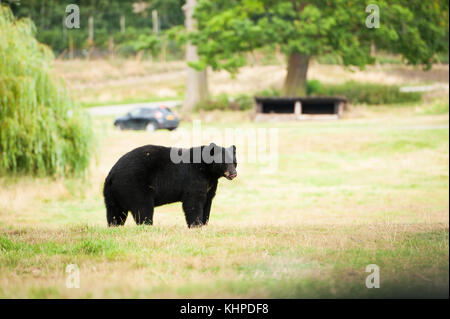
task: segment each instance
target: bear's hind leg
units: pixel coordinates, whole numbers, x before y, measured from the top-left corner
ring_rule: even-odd
[[[119,208],[114,205],[110,205],[106,204],[107,210],[107,222],[109,227],[116,226],[123,226],[125,223],[127,218],[128,212],[124,212]]]
[[[123,226],[127,220],[128,210],[124,210],[118,203],[116,198],[113,193],[111,177],[109,175],[105,182],[103,193],[104,195],[104,200],[107,212],[106,215],[107,219],[107,223],[109,227],[114,226]]]

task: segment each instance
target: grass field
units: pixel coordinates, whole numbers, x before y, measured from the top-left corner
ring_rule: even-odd
[[[124,228],[107,229],[101,190],[105,175],[121,155],[135,147],[147,144],[173,145],[172,133],[163,130],[152,134],[141,132],[119,132],[112,129],[111,118],[95,118],[94,123],[100,150],[88,177],[83,181],[6,177],[0,179],[0,298],[80,298],[251,297],[311,298],[360,297],[449,297],[449,122],[448,103],[441,115],[433,115],[436,106],[403,107],[398,109],[378,109],[376,116],[362,108],[354,109],[345,120],[330,122],[275,123],[255,123],[245,120],[243,115],[221,114],[202,126],[223,129],[230,127],[259,128],[278,127],[278,171],[272,174],[260,174],[261,164],[238,163],[239,177],[233,181],[221,180],[213,206],[209,226],[199,229],[187,229],[180,203],[157,208],[153,227],[136,227],[131,217]],[[380,267],[381,288],[367,289],[365,267],[373,263]],[[80,289],[67,289],[65,267],[69,264],[77,264],[80,270]],[[185,123],[182,128],[189,129],[191,124]]]

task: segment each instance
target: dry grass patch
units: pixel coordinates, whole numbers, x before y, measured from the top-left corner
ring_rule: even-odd
[[[185,62],[179,61],[163,63],[147,61],[125,60],[90,60],[56,61],[54,65],[56,73],[63,76],[71,86],[73,93],[79,101],[91,105],[99,105],[111,103],[123,103],[159,99],[179,99],[185,93]],[[426,72],[418,68],[397,65],[367,66],[364,71],[354,68],[347,68],[337,65],[323,65],[313,62],[308,73],[309,79],[316,79],[328,84],[336,84],[352,81],[398,85],[421,85],[430,83],[441,84],[447,96],[446,84],[448,88],[448,65],[435,65],[431,71]],[[286,75],[286,67],[283,63],[278,65],[255,65],[242,68],[234,79],[226,72],[209,72],[209,78],[211,94],[216,95],[226,93],[231,95],[242,94],[253,94],[271,87],[281,89]]]

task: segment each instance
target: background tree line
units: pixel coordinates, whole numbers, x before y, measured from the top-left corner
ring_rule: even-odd
[[[125,0],[119,1],[97,0],[75,0],[69,2],[80,6],[80,29],[68,29],[64,27],[64,21],[67,15],[66,11],[67,1],[57,0],[28,0],[19,2],[14,0],[3,0],[2,4],[8,4],[17,18],[28,17],[35,23],[37,30],[36,36],[37,40],[51,47],[56,56],[66,53],[72,47],[76,56],[84,55],[92,48],[96,49],[98,54],[105,54],[113,49],[117,54],[124,56],[134,55],[143,49],[147,49],[154,54],[159,54],[163,46],[176,58],[183,58],[183,51],[177,43],[166,37],[166,31],[173,27],[179,26],[184,23],[184,15],[182,10],[183,0],[161,0],[147,1]],[[89,40],[89,17],[93,17],[94,31],[93,41]],[[157,23],[159,34],[154,34],[154,17],[152,13],[155,9],[158,13]]]

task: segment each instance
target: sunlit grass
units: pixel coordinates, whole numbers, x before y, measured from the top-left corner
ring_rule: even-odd
[[[221,180],[208,227],[190,230],[186,227],[180,203],[156,208],[154,227],[136,227],[130,215],[124,228],[107,229],[101,189],[106,174],[121,155],[135,147],[147,144],[173,145],[173,132],[159,131],[154,133],[113,131],[111,117],[95,119],[94,127],[101,145],[97,162],[93,162],[90,176],[84,181],[20,178],[3,178],[0,182],[0,297],[64,298],[79,297],[85,298],[262,297],[296,298],[301,297],[448,297],[449,219],[449,142],[448,115],[426,116],[405,110],[403,118],[388,112],[378,119],[350,119],[333,122],[252,123],[227,113],[221,113],[221,120],[201,124],[206,128],[248,127],[252,128],[279,127],[279,168],[274,174],[261,174],[262,164],[240,162],[238,166],[239,177],[233,181]],[[65,288],[65,266],[72,262],[80,266],[81,289]],[[381,289],[365,288],[365,266],[377,263],[381,272]],[[191,124],[183,123],[182,128],[191,129]]]

